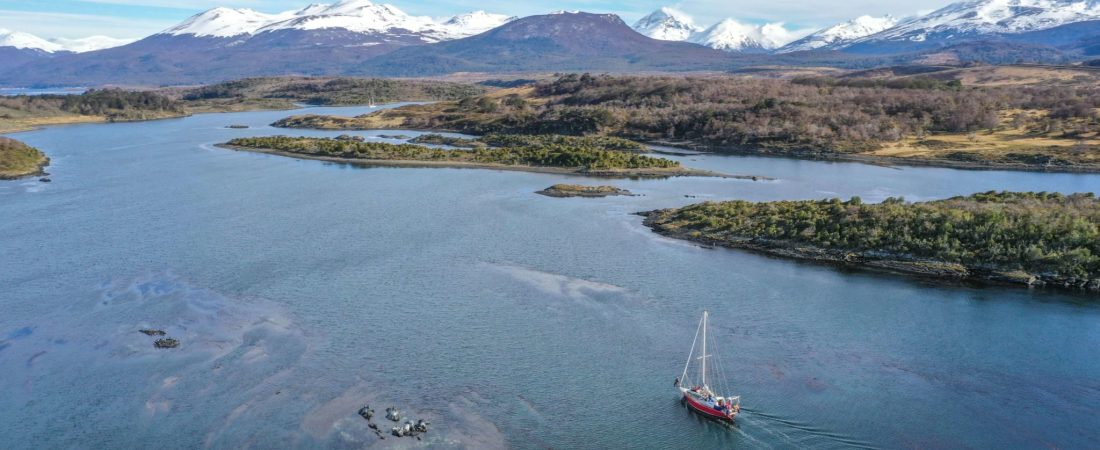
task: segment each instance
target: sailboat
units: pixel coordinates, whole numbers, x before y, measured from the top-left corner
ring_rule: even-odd
[[[374,108],[375,106],[376,108],[376,104],[374,100],[373,95],[369,100],[368,107]]]
[[[707,417],[732,422],[740,410],[740,396],[721,395],[729,392],[721,373],[721,367],[716,361],[708,366],[708,359],[716,357],[708,352],[708,340],[707,331],[709,312],[704,310],[682,374],[675,383],[685,403],[695,411]],[[693,360],[697,369],[694,375],[698,377],[689,378],[689,370],[693,365]],[[701,350],[697,356],[695,351],[698,343]],[[717,378],[712,374],[708,374],[708,370],[717,372]]]

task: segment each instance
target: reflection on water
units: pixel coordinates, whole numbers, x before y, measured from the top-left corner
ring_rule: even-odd
[[[720,249],[709,249],[653,235],[633,212],[727,198],[758,200],[861,196],[866,202],[896,196],[922,200],[993,190],[1100,191],[1100,176],[878,167],[859,164],[707,155],[669,156],[697,168],[774,177],[770,182],[731,179],[601,180],[642,196],[562,200],[533,194],[555,182],[595,183],[573,176],[485,170],[376,168],[371,170],[216,148],[231,137],[278,134],[329,136],[345,133],[269,128],[288,112],[251,112],[137,123],[59,127],[17,135],[50,154],[53,183],[0,182],[0,448],[132,447],[160,440],[188,447],[355,447],[402,444],[478,448],[523,447],[699,448],[735,445],[758,448],[940,447],[1093,447],[1099,436],[1100,308],[1089,298],[1052,292],[930,284],[924,281],[801,263]],[[744,400],[745,411],[732,428],[701,419],[681,406],[670,383],[681,368],[700,311],[710,309],[725,371]],[[434,423],[423,441],[378,439],[355,412],[364,404],[397,407]],[[160,328],[182,343],[178,349],[156,350],[141,328]],[[369,108],[313,108],[310,112],[356,115]],[[415,131],[348,132],[373,139]]]

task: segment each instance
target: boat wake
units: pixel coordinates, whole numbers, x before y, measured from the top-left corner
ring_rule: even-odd
[[[796,420],[774,415],[747,407],[743,407],[737,419],[738,424],[737,431],[748,438],[756,440],[761,443],[778,441],[787,443],[791,446],[810,448],[845,448],[878,449],[873,444],[859,439],[807,423]],[[779,447],[787,447],[786,444]]]

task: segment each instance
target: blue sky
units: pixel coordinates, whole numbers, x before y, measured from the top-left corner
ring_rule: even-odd
[[[878,15],[891,14],[901,17],[943,6],[949,0],[693,0],[677,2],[669,1],[558,0],[552,1],[480,0],[452,0],[436,1],[414,0],[376,0],[375,3],[390,3],[410,14],[436,16],[445,16],[478,9],[505,14],[524,16],[562,9],[617,13],[630,23],[661,6],[672,6],[693,16],[699,25],[708,25],[725,17],[733,17],[741,21],[759,23],[779,21],[786,22],[789,28],[823,27],[864,14]],[[218,6],[253,9],[270,13],[303,7],[309,3],[331,3],[335,0],[0,0],[0,28],[29,32],[46,38],[59,37],[75,38],[96,34],[122,38],[140,38],[167,28],[202,10]]]

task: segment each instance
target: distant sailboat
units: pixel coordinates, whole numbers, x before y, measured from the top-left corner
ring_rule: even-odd
[[[704,311],[694,339],[681,377],[677,379],[676,384],[685,402],[695,411],[708,417],[731,422],[740,410],[740,396],[722,396],[721,391],[728,392],[725,380],[720,377],[708,376],[708,369],[721,373],[721,367],[716,364],[712,364],[708,367],[707,359],[713,356],[707,353],[707,331],[709,312]],[[696,363],[697,371],[695,374],[700,378],[689,378],[689,370],[692,366],[693,358]],[[701,342],[700,356],[695,356],[696,345]],[[712,381],[718,390],[711,388]]]
[[[376,105],[373,97],[370,97],[369,100],[368,107],[372,107],[370,108],[376,107]]]

